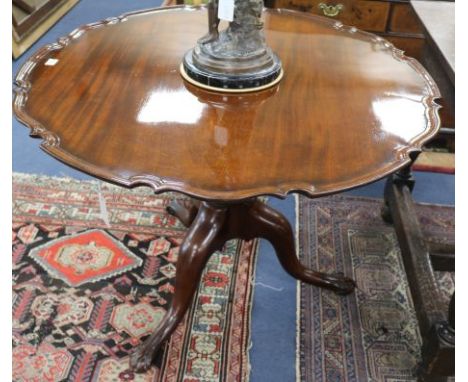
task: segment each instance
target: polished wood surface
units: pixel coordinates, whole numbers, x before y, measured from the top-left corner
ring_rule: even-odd
[[[180,248],[176,268],[175,292],[169,309],[151,336],[131,354],[130,367],[134,370],[140,372],[148,370],[160,347],[164,342],[170,336],[184,316],[187,309],[197,288],[202,271],[211,254],[222,248],[226,241],[235,238],[250,240],[257,237],[264,238],[271,243],[282,266],[290,275],[304,282],[332,290],[339,294],[344,295],[351,293],[355,287],[354,281],[341,274],[326,274],[309,269],[302,265],[295,254],[295,240],[293,231],[287,219],[278,212],[259,200],[251,199],[241,203],[221,204],[208,203],[204,202],[189,206],[169,205],[169,212],[177,216],[190,228]]]
[[[157,192],[175,190],[208,200],[237,200],[264,194],[273,194],[281,197],[292,191],[299,191],[315,197],[368,183],[391,173],[409,162],[409,153],[418,150],[439,128],[438,107],[434,101],[439,95],[436,85],[418,62],[405,56],[382,38],[322,17],[286,10],[267,10],[264,15],[267,42],[282,60],[285,74],[279,85],[262,92],[240,95],[218,94],[198,89],[184,82],[179,73],[179,66],[183,55],[206,31],[206,12],[204,8],[175,7],[151,10],[110,19],[80,28],[67,37],[41,49],[26,62],[17,76],[18,87],[14,107],[16,116],[32,129],[32,135],[43,136],[43,149],[62,161],[96,176],[127,186],[144,183],[152,186]]]

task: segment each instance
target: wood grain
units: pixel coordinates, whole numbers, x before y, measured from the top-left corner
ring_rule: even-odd
[[[408,33],[419,34],[419,35],[423,34],[423,28],[418,18],[415,13],[410,4],[400,3],[402,4],[394,4],[393,9],[392,16],[390,22],[390,30],[393,32]]]
[[[31,134],[42,137],[42,149],[68,164],[91,174],[125,186],[150,185],[158,192],[174,190],[207,200],[238,200],[265,194],[283,197],[289,192],[298,191],[314,197],[362,185],[383,177],[409,163],[409,154],[420,150],[422,144],[435,135],[439,127],[438,106],[434,101],[440,95],[437,87],[423,67],[382,38],[322,17],[287,10],[267,10],[264,15],[267,42],[282,60],[285,75],[278,86],[258,93],[241,95],[218,94],[198,89],[184,82],[178,70],[182,57],[206,31],[206,12],[204,8],[174,7],[132,13],[79,28],[54,44],[43,47],[26,62],[18,74],[14,110],[18,119],[31,128]]]
[[[327,5],[334,6],[341,4],[343,8],[335,18],[346,24],[370,31],[381,32],[385,31],[388,16],[390,8],[390,4],[385,2],[364,0],[338,0],[334,1],[324,0],[276,0],[273,6],[276,8],[283,8],[308,12],[319,15],[324,16],[324,11],[318,6],[322,3]]]

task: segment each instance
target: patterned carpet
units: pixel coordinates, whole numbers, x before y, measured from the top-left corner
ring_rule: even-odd
[[[130,191],[99,182],[86,182],[67,179],[14,174],[13,183],[13,381],[43,382],[50,381],[84,382],[89,381],[170,381],[205,382],[246,380],[248,375],[248,352],[250,320],[251,282],[254,273],[257,242],[229,241],[223,250],[213,255],[202,277],[202,281],[192,307],[156,361],[156,365],[145,374],[134,374],[127,370],[129,352],[156,327],[167,308],[172,294],[178,249],[186,229],[176,219],[165,213],[165,207],[175,195],[156,196],[146,187]]]
[[[304,382],[414,381],[414,371],[420,359],[421,340],[396,236],[392,226],[385,224],[380,217],[381,200],[364,198],[335,196],[315,201],[300,197],[298,203],[298,243],[301,260],[313,268],[326,272],[340,271],[354,278],[358,284],[356,292],[346,297],[341,297],[331,292],[301,284],[298,290],[299,307],[298,320],[297,379]],[[423,231],[438,241],[454,242],[454,211],[452,207],[426,205],[418,205],[417,209]],[[452,274],[437,272],[440,288],[447,302],[454,285]]]

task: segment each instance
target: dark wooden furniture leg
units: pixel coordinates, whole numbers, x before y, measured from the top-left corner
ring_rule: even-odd
[[[295,238],[291,226],[285,217],[270,207],[263,203],[255,203],[249,211],[249,223],[248,230],[243,237],[248,237],[248,232],[255,237],[261,237],[271,242],[275,250],[282,267],[293,277],[309,284],[330,289],[341,295],[345,295],[351,293],[355,287],[355,283],[352,279],[345,277],[341,274],[326,274],[309,269],[302,265],[296,255],[295,250]]]
[[[447,309],[442,302],[438,290],[437,282],[434,276],[434,269],[454,270],[453,256],[449,255],[450,249],[446,246],[429,245],[423,236],[416,213],[411,193],[414,184],[409,167],[388,178],[385,189],[385,202],[390,219],[394,225],[402,253],[403,260],[413,300],[423,342],[422,349],[422,362],[417,371],[419,381],[440,381],[454,375],[455,357],[455,336],[454,325],[449,324],[449,320],[454,321],[453,315],[454,309],[454,297],[450,305],[448,315]]]
[[[148,339],[131,354],[130,361],[130,367],[137,372],[143,372],[149,368],[157,351],[162,343],[170,336],[184,316],[190,304],[197,287],[203,270],[211,254],[222,247],[224,243],[220,239],[220,232],[226,217],[226,209],[213,208],[206,204],[199,211],[180,248],[176,266],[175,289],[170,308],[158,326]]]
[[[140,372],[147,370],[161,345],[172,333],[184,316],[198,285],[202,271],[211,254],[222,247],[226,241],[235,238],[250,240],[256,237],[263,237],[271,242],[283,267],[291,276],[310,284],[330,289],[340,294],[347,294],[353,292],[355,285],[354,281],[340,274],[330,275],[311,270],[303,266],[296,256],[293,231],[288,221],[279,213],[260,201],[254,199],[235,204],[228,204],[202,203],[185,207],[173,204],[169,207],[174,215],[183,218],[182,223],[187,224],[193,221],[187,235],[180,248],[177,264],[175,291],[170,308],[152,335],[140,346],[135,350],[130,359],[130,367],[134,370]],[[196,211],[196,218],[192,217]]]

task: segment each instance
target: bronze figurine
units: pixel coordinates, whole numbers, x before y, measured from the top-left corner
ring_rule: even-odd
[[[263,29],[261,18],[263,6],[263,0],[234,0],[234,8],[233,19],[225,30],[218,31],[220,20],[218,16],[219,0],[212,0],[208,5],[208,34],[201,38],[195,47],[185,55],[183,64],[184,74],[189,77],[196,83],[212,87],[228,89],[241,89],[250,90],[276,83],[281,73],[281,62],[266,44]]]

